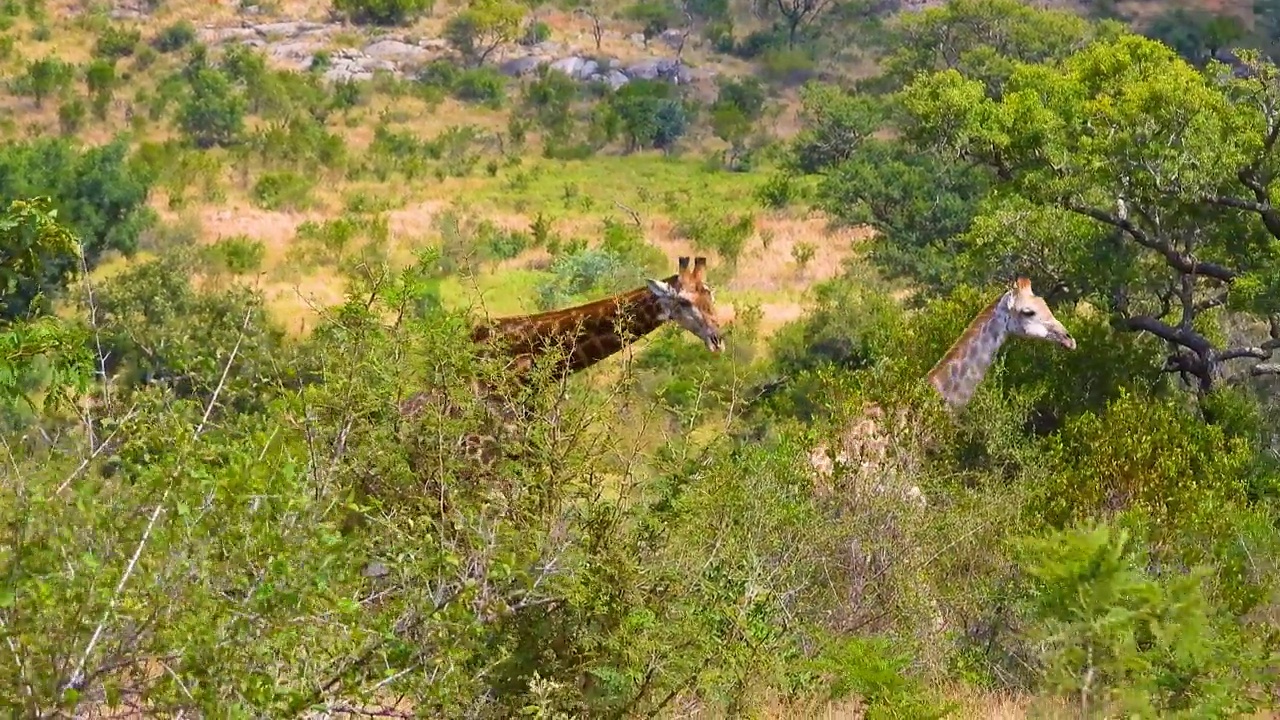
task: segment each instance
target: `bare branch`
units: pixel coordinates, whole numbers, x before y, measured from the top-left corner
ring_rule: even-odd
[[[146,527],[121,577],[103,614],[82,654],[75,670],[63,687],[81,690],[86,679],[85,668],[107,625],[108,620],[118,604],[125,588],[149,539],[177,476],[176,468],[161,498],[152,512]],[[223,388],[231,366],[241,346],[252,312],[252,305],[247,311],[239,336],[226,362],[219,382],[206,405],[202,419],[193,434],[193,439],[198,439],[203,430],[220,393]]]
[[[1237,273],[1229,268],[1215,263],[1197,261],[1179,252],[1167,241],[1150,236],[1147,232],[1130,221],[1109,213],[1072,202],[1065,202],[1062,206],[1068,210],[1122,230],[1139,244],[1161,254],[1169,265],[1180,272],[1195,275],[1201,275],[1229,283],[1236,279]]]
[[[114,610],[148,540],[169,493],[167,488],[156,506],[127,566],[114,591],[111,599],[82,654],[75,670],[64,687],[81,691],[85,678],[85,667],[106,626],[108,618]]]
[[[635,210],[620,202],[615,200],[614,204],[619,208],[626,212],[631,218],[637,227],[643,228],[643,224],[639,213]]]

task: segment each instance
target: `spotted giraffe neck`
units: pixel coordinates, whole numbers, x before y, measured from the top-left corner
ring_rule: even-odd
[[[997,353],[1009,334],[1009,303],[1010,293],[1005,293],[981,311],[971,322],[963,333],[929,372],[928,381],[954,410],[963,407],[971,398],[983,380]]]
[[[493,344],[502,347],[520,369],[527,369],[534,357],[545,352],[551,347],[560,347],[565,352],[560,368],[569,373],[578,372],[616,354],[630,343],[654,331],[667,320],[657,299],[646,286],[579,306],[532,315],[502,318],[477,326],[471,339],[478,344]],[[674,275],[666,279],[667,284],[675,283],[679,277]]]

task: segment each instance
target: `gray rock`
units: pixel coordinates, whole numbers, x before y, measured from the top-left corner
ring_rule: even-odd
[[[634,33],[629,36],[629,40],[635,45],[639,47],[646,47],[645,37],[643,33]]]
[[[579,57],[567,57],[551,63],[550,68],[563,73],[571,78],[581,81],[587,80],[598,72],[599,66],[595,61]]]
[[[629,82],[629,78],[625,74],[615,68],[609,72],[605,79],[614,90],[616,90]]]
[[[668,29],[659,36],[659,40],[673,49],[679,49],[684,42],[684,30],[676,29]]]
[[[534,73],[539,66],[546,62],[540,58],[532,57],[522,57],[506,61],[499,65],[499,70],[502,74],[514,77],[520,77]]]
[[[323,77],[326,81],[333,82],[352,82],[367,81],[373,79],[373,72],[362,69],[358,64],[347,62],[340,64],[336,64],[325,71]]]
[[[371,57],[391,61],[415,63],[425,62],[431,55],[429,51],[416,45],[412,45],[398,40],[385,39],[371,43],[364,48],[364,53]]]
[[[274,59],[300,67],[308,66],[312,57],[322,47],[320,43],[302,40],[304,41],[297,41],[274,43],[268,46],[268,54]]]
[[[628,66],[625,70],[626,75],[633,79],[640,79],[653,80],[658,78],[663,73],[663,60],[648,60]]]
[[[294,37],[305,32],[323,30],[329,27],[324,24],[305,21],[289,21],[283,22],[268,23],[257,25],[253,28],[261,35],[266,36],[271,35],[283,37]]]
[[[216,44],[234,40],[239,40],[260,39],[258,33],[252,28],[241,28],[229,27],[227,28],[203,28],[197,32],[198,38],[203,42],[209,44]]]

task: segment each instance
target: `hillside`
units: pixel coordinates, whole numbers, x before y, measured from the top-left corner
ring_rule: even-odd
[[[1220,1],[839,0],[568,2],[385,0],[87,1],[0,1],[0,281],[0,446],[0,706],[16,717],[1269,717],[1277,702],[1280,509],[1280,218],[1276,218],[1280,3]],[[469,341],[477,322],[572,307],[644,287],[638,307],[675,319],[584,371],[562,376],[561,347],[519,359]],[[720,353],[694,334],[709,323],[723,334]]]

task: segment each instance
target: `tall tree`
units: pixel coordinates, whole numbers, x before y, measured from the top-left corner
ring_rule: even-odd
[[[903,93],[910,137],[993,172],[998,184],[964,238],[964,263],[996,273],[1014,266],[1036,268],[1046,283],[1110,311],[1118,327],[1159,338],[1168,348],[1165,368],[1207,392],[1236,361],[1249,361],[1254,374],[1280,372],[1272,357],[1280,347],[1280,212],[1271,206],[1280,169],[1274,148],[1280,132],[1280,74],[1271,64],[1255,63],[1253,78],[1203,75],[1165,46],[1135,35],[1098,42],[1056,64],[1016,64],[998,99],[981,82],[952,69],[919,79]],[[1220,323],[1224,310],[1265,318],[1270,330],[1245,342],[1228,338]]]

